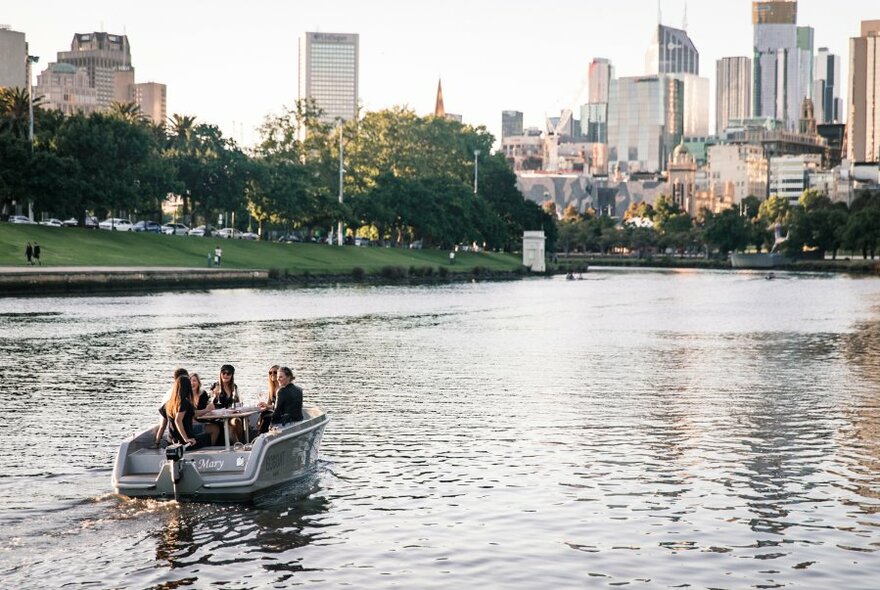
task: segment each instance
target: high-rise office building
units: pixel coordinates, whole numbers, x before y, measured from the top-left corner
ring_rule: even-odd
[[[502,128],[501,133],[502,141],[508,137],[523,135],[523,113],[519,111],[509,110],[504,110],[502,113]]]
[[[590,64],[588,71],[588,104],[607,104],[608,100],[610,83],[614,76],[614,68],[609,59],[603,58],[594,58]]]
[[[812,95],[814,75],[814,28],[808,27],[797,27],[798,80],[798,85],[796,91],[799,98],[801,108],[805,99],[812,99]]]
[[[581,106],[580,113],[581,136],[591,143],[607,143],[607,126],[609,91],[611,82],[614,78],[614,69],[610,61],[604,58],[594,58],[590,64],[588,72],[588,103]]]
[[[167,88],[165,84],[153,82],[145,82],[131,85],[131,101],[139,107],[141,114],[147,117],[155,124],[165,124],[167,115]]]
[[[28,83],[28,52],[25,33],[14,31],[4,25],[0,25],[0,88],[9,87],[26,88]]]
[[[843,120],[844,111],[840,94],[842,83],[841,61],[839,56],[830,53],[828,49],[823,47],[818,50],[815,60],[812,97],[817,121],[820,124],[828,124],[837,123]]]
[[[609,163],[616,163],[622,172],[655,172],[664,170],[672,150],[680,143],[683,131],[684,82],[669,75],[650,76],[617,78],[611,82],[609,95],[608,128]]]
[[[847,153],[850,160],[856,162],[880,162],[880,20],[861,21],[860,36],[850,39],[849,96],[849,103],[847,124],[849,135]]]
[[[694,74],[686,73],[676,73],[668,75],[682,81],[683,101],[683,134],[688,137],[706,137],[709,133],[709,79]]]
[[[716,68],[716,135],[721,135],[731,119],[745,119],[751,117],[751,86],[752,82],[751,61],[748,57],[726,57],[717,61]]]
[[[305,32],[299,42],[299,99],[313,99],[322,111],[321,122],[333,123],[340,119],[347,121],[355,120],[358,115],[359,51],[359,34],[349,34]]]
[[[649,75],[658,74],[674,74],[683,73],[699,75],[699,53],[685,30],[658,24],[655,30],[646,55],[646,71]]]
[[[646,54],[646,74],[651,75],[666,74],[683,81],[683,133],[687,136],[708,136],[709,114],[709,80],[699,76],[699,53],[685,30],[658,24]]]
[[[797,0],[767,0],[753,2],[752,18],[754,27],[753,94],[752,114],[756,117],[769,117],[781,120],[790,131],[797,129],[802,100],[811,95],[813,34],[812,27],[797,27]]]
[[[57,53],[57,62],[70,64],[77,67],[85,68],[91,87],[96,90],[98,109],[108,108],[113,102],[130,102],[130,87],[134,80],[134,70],[131,64],[130,46],[126,35],[117,35],[104,32],[82,33],[75,34],[71,43],[71,51]]]

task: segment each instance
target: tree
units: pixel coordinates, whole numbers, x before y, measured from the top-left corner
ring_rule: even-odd
[[[734,209],[726,209],[717,214],[707,210],[703,210],[702,238],[710,249],[717,249],[722,257],[726,257],[729,252],[744,249],[749,242],[750,235],[748,221],[744,218]]]
[[[26,88],[16,87],[0,88],[0,132],[11,132],[15,137],[22,138],[28,137],[30,124],[31,99]],[[43,101],[43,96],[34,96],[32,105],[35,110],[39,108]]]

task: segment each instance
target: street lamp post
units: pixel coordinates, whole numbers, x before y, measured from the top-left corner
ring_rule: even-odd
[[[473,150],[474,158],[474,189],[473,191],[476,196],[478,190],[478,157],[480,154],[480,150]]]
[[[343,121],[340,117],[338,126],[339,132],[339,190],[338,201],[340,205],[343,203],[343,178],[344,174],[343,161]],[[343,238],[342,234],[343,228],[342,219],[340,218],[337,229],[337,244],[341,246],[343,243]]]
[[[38,56],[27,55],[27,70],[26,74],[27,78],[27,84],[29,103],[29,140],[31,144],[31,148],[33,151],[34,131],[33,99],[31,67],[31,64],[36,63],[40,60]]]

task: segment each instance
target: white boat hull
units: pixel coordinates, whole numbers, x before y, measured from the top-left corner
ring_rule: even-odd
[[[120,445],[113,472],[113,485],[117,493],[130,497],[176,499],[186,501],[217,501],[248,502],[262,494],[291,482],[305,475],[317,461],[320,442],[329,417],[318,408],[303,408],[304,420],[286,425],[256,437],[252,443],[239,448],[211,447],[185,452],[182,459],[175,461],[166,458],[165,450],[150,448],[155,436],[155,426],[125,441]]]
[[[733,253],[730,255],[731,267],[737,269],[766,269],[789,264],[792,262],[790,258],[780,253]]]

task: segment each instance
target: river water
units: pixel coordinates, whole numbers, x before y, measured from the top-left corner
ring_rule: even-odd
[[[774,281],[755,273],[606,270],[587,273],[581,281],[550,279],[440,286],[334,287],[312,289],[230,290],[121,296],[0,299],[0,394],[5,410],[0,425],[0,579],[6,588],[283,588],[291,586],[377,588],[575,588],[621,586],[655,588],[877,588],[880,561],[880,279],[778,273]],[[111,467],[119,440],[157,419],[156,409],[176,366],[185,366],[210,383],[225,362],[233,363],[246,402],[264,388],[266,368],[277,361],[292,366],[308,403],[323,406],[331,416],[318,467],[308,477],[252,506],[127,500],[111,493]]]

